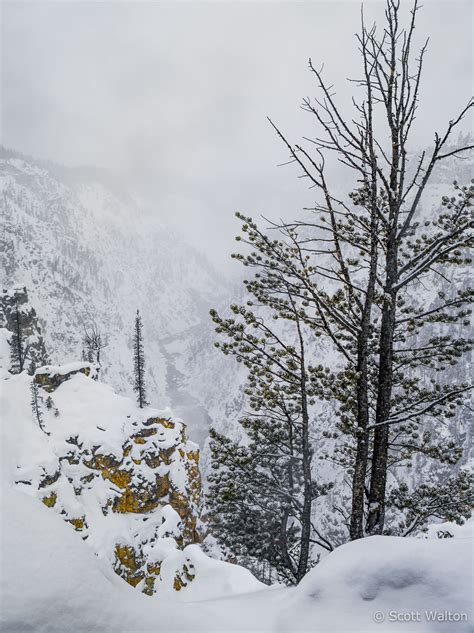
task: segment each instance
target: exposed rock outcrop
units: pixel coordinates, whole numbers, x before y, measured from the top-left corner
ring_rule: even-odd
[[[93,364],[87,363],[73,363],[69,365],[59,366],[45,366],[38,368],[35,372],[34,379],[37,385],[41,387],[46,391],[50,393],[52,392],[64,382],[76,374],[81,373],[88,377],[96,378],[97,374],[96,368]]]
[[[9,290],[3,290],[0,296],[0,326],[6,329],[11,335],[10,345],[13,352],[17,344],[20,346],[20,356],[24,355],[24,358],[18,358],[18,354],[12,354],[10,370],[13,374],[25,369],[32,375],[36,368],[48,361],[47,354],[36,311],[29,303],[27,289],[23,287],[16,287]],[[18,343],[13,342],[15,337],[19,338]],[[19,363],[23,365],[21,369]]]
[[[48,366],[39,368],[34,377],[49,455],[38,455],[38,462],[22,473],[17,483],[30,494],[35,494],[74,528],[101,557],[107,557],[116,573],[148,596],[157,592],[164,581],[169,583],[179,591],[194,579],[191,563],[178,553],[187,546],[200,542],[203,532],[201,520],[201,483],[198,446],[188,440],[186,426],[181,421],[174,418],[169,410],[139,409],[128,399],[117,395],[105,384],[90,379],[95,377],[94,365],[76,363],[60,367]],[[169,573],[170,559],[176,560],[176,567],[172,580]],[[162,565],[168,558],[167,576],[162,575]]]

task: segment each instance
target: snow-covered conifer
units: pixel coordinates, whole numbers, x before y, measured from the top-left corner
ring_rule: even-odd
[[[143,330],[142,320],[138,309],[137,310],[134,329],[133,340],[134,362],[134,384],[133,388],[137,395],[137,401],[140,408],[142,408],[148,405],[146,398],[145,373],[145,361],[142,328]]]

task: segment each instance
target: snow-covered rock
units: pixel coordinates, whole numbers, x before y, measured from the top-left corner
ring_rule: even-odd
[[[100,559],[131,585],[149,595],[174,593],[185,588],[195,600],[203,596],[238,593],[240,586],[260,585],[246,570],[207,558],[195,544],[201,541],[203,528],[200,518],[202,500],[198,446],[188,440],[185,424],[174,417],[170,410],[140,409],[130,399],[116,394],[108,385],[92,379],[91,367],[83,362],[65,365],[40,367],[32,380],[25,372],[13,376],[4,371],[1,407],[5,415],[4,433],[12,450],[9,455],[12,477],[17,488],[41,501],[76,531]],[[200,573],[206,578],[214,577],[213,583],[203,583]]]
[[[83,362],[76,362],[60,366],[45,365],[39,368],[35,372],[35,383],[40,386],[47,392],[52,392],[61,384],[77,373],[81,373],[88,377],[95,378],[97,377],[96,367],[92,364]]]
[[[33,633],[75,633],[82,631],[93,633],[128,631],[144,631],[156,633],[219,632],[232,629],[235,623],[269,622],[269,608],[237,596],[233,604],[213,602],[176,605],[176,599],[183,601],[185,592],[170,591],[166,600],[154,600],[134,589],[114,574],[107,562],[94,554],[69,527],[36,499],[27,496],[10,485],[8,472],[2,467],[1,493],[2,517],[0,560],[0,630],[5,633],[16,631],[29,631]],[[206,558],[200,552],[194,557],[199,572],[192,590],[192,600],[206,599],[232,591],[239,593],[254,590],[257,582],[246,570],[229,565],[222,569],[223,564]],[[2,424],[2,448],[6,450],[8,439]]]

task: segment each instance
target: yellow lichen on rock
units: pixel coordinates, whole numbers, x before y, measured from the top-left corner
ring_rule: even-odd
[[[145,577],[143,573],[141,573],[136,576],[130,576],[124,579],[126,579],[126,580],[131,586],[136,587]]]
[[[35,377],[35,382],[41,387],[50,393],[50,392],[54,391],[54,387],[51,384],[49,375],[45,374],[37,374]]]
[[[197,465],[199,462],[199,450],[195,449],[197,450],[191,450],[186,453],[186,455],[188,459],[194,461]]]
[[[87,491],[98,491],[97,509],[101,509],[104,517],[113,514],[144,515],[124,518],[114,517],[112,521],[124,526],[123,537],[125,543],[110,542],[108,552],[113,570],[128,583],[148,595],[154,595],[165,580],[161,576],[162,560],[157,558],[153,546],[161,538],[174,539],[178,550],[190,544],[202,542],[200,518],[202,492],[199,468],[199,450],[187,440],[186,425],[167,417],[151,417],[144,420],[139,413],[136,420],[131,419],[123,423],[124,435],[116,444],[116,426],[111,438],[106,436],[109,426],[97,420],[97,426],[104,434],[94,435],[93,441],[87,442],[87,435],[76,431],[67,441],[67,451],[59,457],[57,470],[45,469],[36,483],[41,489],[39,495],[45,505],[58,508],[63,519],[90,542],[94,543],[94,523],[85,512],[84,496]],[[194,577],[186,565],[178,565],[173,583],[175,590],[182,590]],[[66,495],[68,485],[73,488],[79,511]],[[37,381],[47,384],[41,373]]]
[[[155,582],[155,578],[151,576],[149,577],[145,577],[144,583],[144,587],[142,591],[145,594],[151,596],[155,593],[154,588]]]
[[[173,587],[176,591],[180,591],[185,585],[182,580],[180,576],[176,575],[173,582]]]
[[[123,545],[117,544],[115,549],[116,557],[121,564],[125,567],[132,571],[137,571],[137,564],[134,549],[130,546]]]
[[[161,493],[165,488],[164,483],[162,488],[153,485],[138,487],[129,487],[125,489],[123,494],[115,499],[112,507],[114,512],[119,513],[146,513],[163,504],[161,497],[164,495],[157,493],[158,489]],[[160,479],[166,483],[167,477],[161,477]]]
[[[144,438],[149,437],[157,434],[158,430],[156,428],[152,427],[150,428],[144,428],[140,431],[132,436],[132,439],[139,438],[137,437]]]
[[[91,375],[91,366],[85,364],[84,366],[77,368],[65,373],[62,373],[58,371],[54,372],[52,367],[43,367],[44,371],[38,370],[34,377],[36,384],[49,393],[53,392],[56,389],[64,382],[70,379],[75,374],[81,373],[88,377]]]
[[[54,507],[56,503],[57,499],[57,495],[55,492],[51,492],[50,495],[46,496],[42,498],[42,502],[48,507]]]
[[[50,486],[56,482],[59,479],[61,472],[59,468],[57,471],[52,474],[48,474],[46,473],[39,483],[39,488],[42,488]]]
[[[118,467],[124,462],[111,455],[104,455],[96,452],[88,459],[83,460],[84,465],[91,469],[101,471],[102,478],[110,481],[118,487],[122,489],[126,488],[130,482],[131,475],[129,471]]]
[[[181,572],[177,572],[174,578],[173,586],[176,591],[179,591],[195,579],[195,574],[192,574],[186,564],[184,564]]]
[[[148,563],[150,564],[147,564],[147,572],[152,575],[159,576],[161,572],[161,565],[157,563],[152,564]]]
[[[103,478],[109,480],[113,483],[118,487],[122,489],[126,488],[130,482],[130,472],[126,471],[127,470],[104,469],[101,474]]]
[[[73,525],[76,531],[81,531],[84,529],[85,525],[85,517],[81,517],[77,518],[67,519],[67,523],[68,522]]]
[[[117,467],[121,464],[122,460],[117,459],[112,455],[107,455],[101,454],[96,452],[88,459],[83,460],[84,465],[91,469],[104,471],[105,470],[110,470]]]
[[[117,544],[115,550],[115,554],[116,562],[114,566],[114,571],[131,585],[135,587],[145,578],[145,574],[140,570],[141,563],[138,562],[136,553],[133,547]]]
[[[157,456],[157,458],[161,464],[162,463],[166,465],[170,465],[175,451],[174,447],[170,447],[172,448],[160,448],[160,449]]]
[[[191,572],[187,566],[188,565],[183,565],[183,570],[187,580],[190,582],[195,578],[195,574],[191,573]]]
[[[168,472],[162,476],[157,475],[155,479],[156,491],[158,497],[164,497],[168,495],[170,491],[170,484]]]
[[[169,418],[163,418],[159,417],[157,418],[151,418],[147,421],[146,425],[153,424],[159,424],[164,427],[170,429],[174,429],[175,427],[175,423]]]

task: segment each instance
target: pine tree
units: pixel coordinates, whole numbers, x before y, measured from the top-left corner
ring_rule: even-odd
[[[13,331],[9,342],[11,359],[11,373],[15,374],[20,373],[24,370],[26,361],[28,357],[28,350],[29,348],[24,331],[22,314],[17,304],[16,303],[13,315]]]
[[[426,483],[421,484],[414,491],[410,491],[406,483],[402,483],[397,487],[391,490],[387,500],[387,507],[398,511],[395,527],[391,532],[397,535],[407,536],[424,528],[429,520],[437,519],[443,522],[462,524],[466,518],[470,517],[474,503],[474,475],[465,469],[461,469],[459,473],[449,476],[441,483],[430,484]]]
[[[301,220],[270,223],[270,230],[264,231],[249,217],[242,216],[242,241],[253,252],[233,256],[256,273],[245,285],[256,307],[231,306],[232,317],[224,319],[212,312],[218,334],[229,339],[218,347],[245,365],[249,375],[245,393],[251,411],[240,420],[246,438],[238,442],[211,431],[212,469],[209,502],[211,520],[218,538],[244,563],[247,557],[256,569],[269,563],[286,582],[299,582],[300,561],[305,561],[302,506],[308,498],[302,445],[289,441],[296,429],[303,430],[303,382],[307,400],[329,401],[334,412],[332,427],[323,432],[328,445],[310,444],[311,487],[316,470],[312,457],[327,459],[348,477],[337,491],[341,521],[351,539],[384,533],[406,536],[422,531],[431,519],[461,522],[470,515],[472,478],[459,464],[464,448],[447,424],[463,406],[473,385],[452,371],[474,344],[466,334],[474,293],[466,286],[467,250],[472,244],[471,212],[474,183],[453,183],[453,190],[428,217],[421,203],[436,169],[473,149],[468,139],[452,146],[451,138],[474,104],[472,100],[434,138],[433,146],[416,157],[408,142],[419,105],[419,90],[426,44],[413,62],[413,36],[419,5],[414,1],[407,29],[402,29],[400,1],[387,0],[383,33],[363,25],[357,41],[362,59],[361,79],[354,83],[364,92],[360,103],[354,98],[355,118],[343,118],[331,86],[310,61],[310,68],[322,96],[314,101],[305,98],[303,106],[321,130],[307,145],[290,143],[278,127],[271,123],[303,175],[321,196]],[[326,159],[333,154],[353,175],[346,199],[330,188]],[[312,520],[310,541],[331,549],[336,540]],[[412,466],[418,467],[414,487],[402,479]],[[304,355],[297,351],[298,327],[304,334]],[[273,318],[284,324],[276,329]]]
[[[270,224],[276,239],[260,229],[252,219],[242,216],[242,241],[255,249],[252,254],[235,256],[257,273],[248,286],[262,305],[284,301],[290,287],[299,322],[314,333],[311,359],[322,358],[317,341],[323,341],[324,361],[308,368],[308,384],[314,397],[330,402],[334,408],[335,425],[325,435],[334,444],[321,454],[351,477],[349,508],[339,508],[353,539],[380,533],[410,533],[424,529],[428,518],[450,515],[461,521],[467,516],[465,473],[458,466],[463,451],[456,437],[451,438],[444,424],[464,405],[472,385],[451,371],[474,344],[466,335],[474,293],[465,283],[464,269],[471,263],[466,251],[472,244],[471,212],[474,183],[453,183],[453,194],[442,198],[439,208],[428,218],[420,205],[432,176],[441,165],[473,149],[473,145],[451,145],[451,137],[474,104],[472,100],[447,125],[443,134],[435,133],[433,146],[410,161],[409,137],[419,104],[419,88],[426,46],[421,51],[412,67],[413,34],[419,5],[415,0],[407,30],[401,28],[400,2],[387,0],[383,34],[363,24],[358,40],[362,61],[361,79],[354,83],[364,90],[361,103],[354,100],[357,118],[344,120],[330,86],[310,61],[310,69],[323,96],[315,101],[304,100],[304,109],[314,118],[322,133],[307,146],[290,143],[276,125],[272,125],[313,189],[322,196],[301,220]],[[353,173],[358,184],[345,200],[330,189],[325,158],[332,154]],[[419,481],[416,490],[404,490],[393,474],[417,464],[424,468],[429,462],[436,484]],[[412,510],[418,502],[424,509],[415,517]],[[277,317],[292,322],[292,318],[283,312]],[[262,317],[262,325],[269,327],[268,317]]]
[[[32,412],[37,422],[39,427],[47,436],[51,434],[45,430],[43,414],[41,410],[41,397],[39,393],[39,388],[37,384],[33,378],[30,388],[31,396],[31,404]]]
[[[315,525],[315,503],[331,486],[318,482],[313,460],[314,453],[309,436],[316,428],[311,409],[314,404],[314,388],[311,383],[311,368],[306,357],[309,329],[302,323],[291,285],[285,286],[285,293],[276,299],[270,289],[256,279],[245,283],[247,291],[257,300],[258,309],[233,304],[231,308],[232,318],[221,318],[215,310],[211,311],[217,332],[224,342],[217,341],[216,346],[226,355],[233,356],[248,369],[248,380],[245,389],[249,410],[239,421],[247,439],[243,446],[211,429],[212,469],[208,502],[214,535],[242,562],[249,565],[258,576],[266,563],[285,583],[298,583],[319,558],[311,553],[313,543],[329,551],[334,547]],[[292,326],[283,334],[269,324],[280,319]],[[280,273],[276,263],[272,271],[275,283]],[[251,258],[258,262],[258,254],[252,254]]]
[[[145,374],[145,364],[143,340],[142,327],[142,320],[138,309],[137,311],[133,338],[134,362],[134,390],[137,395],[137,401],[140,408],[148,406],[146,399]]]
[[[311,240],[291,226],[278,227],[278,239],[271,238],[250,219],[238,214],[243,223],[241,241],[255,250],[249,254],[232,256],[256,271],[254,278],[245,282],[246,289],[257,300],[246,303],[251,308],[231,305],[232,319],[222,319],[215,311],[211,313],[219,334],[227,337],[230,342],[216,344],[227,355],[233,355],[249,369],[249,384],[245,391],[251,406],[265,413],[241,419],[250,441],[243,447],[213,431],[211,445],[215,473],[211,475],[209,503],[217,537],[246,563],[265,560],[288,582],[297,578],[283,559],[278,543],[278,517],[284,507],[274,501],[280,497],[264,485],[264,471],[276,473],[280,494],[292,496],[278,462],[302,408],[293,409],[297,419],[287,419],[283,434],[280,427],[293,395],[291,381],[283,388],[284,374],[278,374],[279,382],[269,369],[272,362],[289,362],[292,369],[301,365],[301,359],[309,356],[315,340],[332,335],[344,361],[338,370],[324,364],[307,365],[305,371],[305,389],[309,402],[319,398],[333,402],[339,420],[335,433],[323,431],[326,438],[339,438],[332,454],[324,453],[319,446],[310,446],[319,458],[327,458],[351,475],[357,464],[357,381],[356,367],[358,348],[356,338],[347,335],[340,323],[353,318],[345,309],[343,296],[339,290],[330,293],[318,287],[315,256],[309,255]],[[385,533],[404,535],[423,530],[430,518],[461,521],[469,515],[470,498],[466,491],[466,473],[451,474],[462,456],[462,447],[445,431],[437,438],[436,421],[450,419],[471,387],[460,380],[439,381],[436,377],[456,365],[473,343],[461,335],[469,312],[465,307],[471,300],[471,291],[456,286],[454,277],[451,283],[444,281],[450,292],[441,291],[428,305],[417,284],[396,306],[397,323],[394,353],[396,364],[393,379],[392,416],[390,420],[387,471],[408,467],[418,462],[424,470],[428,460],[441,466],[429,471],[433,486],[422,482],[413,492],[403,485],[391,485],[385,504],[391,517]],[[377,337],[380,319],[373,319],[367,349],[370,361],[367,368],[368,387],[372,392],[368,403],[374,417],[368,428],[367,456],[373,449],[378,373]],[[456,217],[466,218],[474,188],[457,186],[458,197],[443,198],[442,209],[449,205]],[[332,545],[335,538],[324,529],[314,540]],[[296,353],[297,329],[304,332],[302,353]],[[380,293],[374,300],[375,315],[383,309],[384,297]],[[298,551],[298,536],[288,535],[291,550]],[[443,264],[463,265],[466,261],[457,254],[454,261],[443,260]],[[290,326],[295,339],[289,344],[282,335]],[[277,332],[272,324],[274,318],[285,323]],[[264,525],[255,537],[249,536],[258,525]],[[449,329],[454,322],[460,325],[459,332]],[[271,307],[271,313],[262,311],[262,306]],[[449,213],[438,225],[448,221]],[[259,306],[258,314],[251,306]],[[267,459],[269,454],[277,463]]]
[[[46,350],[35,310],[29,305],[27,289],[17,287],[9,291],[4,291],[0,296],[0,312],[6,323],[6,328],[11,334],[10,339],[11,373],[20,373],[25,370],[32,376],[37,367],[46,364],[48,359]]]
[[[443,455],[442,448],[418,430],[423,423],[452,415],[453,407],[461,405],[470,384],[442,381],[442,372],[456,364],[473,343],[461,333],[474,295],[447,268],[470,264],[465,252],[472,241],[469,213],[474,186],[454,184],[454,195],[444,198],[440,209],[431,219],[424,216],[420,203],[432,176],[440,164],[472,149],[473,145],[449,146],[453,133],[474,104],[472,100],[447,125],[444,132],[435,134],[433,146],[410,163],[409,137],[419,105],[419,89],[426,44],[412,65],[413,36],[419,4],[414,0],[407,29],[401,29],[400,1],[386,0],[386,23],[381,36],[375,27],[367,28],[363,22],[358,42],[362,60],[361,77],[353,84],[363,90],[361,102],[354,99],[355,118],[344,118],[335,100],[332,87],[310,61],[310,67],[321,95],[317,100],[304,99],[303,107],[314,119],[320,131],[308,146],[290,143],[277,127],[272,124],[304,176],[321,195],[308,219],[279,225],[292,254],[287,257],[286,280],[299,288],[304,311],[302,318],[332,345],[343,367],[320,377],[321,395],[338,403],[339,430],[352,440],[342,449],[341,464],[352,473],[352,500],[350,528],[351,539],[384,532],[389,468],[405,462],[416,453]],[[360,183],[347,200],[342,200],[329,187],[325,158],[334,154]],[[443,278],[449,287],[426,305],[425,286],[437,287]]]

